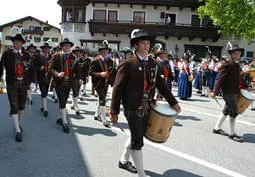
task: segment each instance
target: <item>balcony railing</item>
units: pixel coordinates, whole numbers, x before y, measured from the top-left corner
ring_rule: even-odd
[[[220,35],[218,32],[219,27],[211,26],[198,25],[184,24],[178,24],[176,23],[166,24],[162,22],[147,22],[139,23],[132,21],[111,21],[111,22],[96,20],[91,20],[87,23],[89,23],[89,30],[92,35],[95,33],[114,34],[130,34],[133,29],[140,28],[145,30],[155,35],[159,36],[163,36],[167,38],[170,37],[176,37],[179,39],[183,37],[188,37],[191,41],[195,38],[201,38],[203,41],[209,38],[213,39],[213,41],[217,41],[219,39]]]
[[[26,34],[32,34],[43,35],[44,33],[44,31],[40,30],[34,30],[27,29],[23,30],[23,33]]]

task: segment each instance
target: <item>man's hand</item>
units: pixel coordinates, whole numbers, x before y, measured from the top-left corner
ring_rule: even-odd
[[[217,98],[216,97],[216,96],[214,92],[211,92],[210,94],[213,99]]]
[[[101,72],[100,75],[101,77],[105,78],[106,76],[106,72]]]
[[[58,73],[57,77],[61,77],[60,78],[64,77],[65,73],[63,72],[59,72],[61,73]]]
[[[114,114],[110,113],[110,118],[112,122],[113,123],[117,124],[118,122],[118,114]]]
[[[172,106],[173,110],[174,108],[179,114],[181,112],[181,108],[179,104],[178,103]]]

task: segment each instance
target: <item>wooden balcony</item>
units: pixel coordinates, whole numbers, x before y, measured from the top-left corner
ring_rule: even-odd
[[[212,39],[213,42],[215,42],[220,38],[220,34],[218,32],[219,27],[211,26],[195,26],[184,24],[167,24],[159,22],[154,22],[136,23],[132,21],[122,21],[110,22],[94,20],[91,20],[87,23],[89,23],[89,30],[92,35],[94,35],[94,33],[113,34],[117,35],[120,34],[130,34],[132,30],[137,28],[146,30],[147,31],[157,36],[164,36],[166,39],[170,37],[177,37],[178,40],[180,40],[184,37],[188,37],[190,41],[196,38],[201,38],[202,42],[208,39]]]
[[[44,33],[44,31],[40,30],[32,30],[27,29],[23,30],[23,33],[26,34],[30,34],[43,35]]]

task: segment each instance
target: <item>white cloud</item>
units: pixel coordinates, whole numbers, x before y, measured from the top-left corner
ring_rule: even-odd
[[[57,4],[57,0],[1,0],[0,20],[0,24],[4,24],[27,16],[32,16],[42,21],[44,21],[48,20],[49,24],[53,25],[60,28],[59,22],[60,24],[61,20],[61,7]]]

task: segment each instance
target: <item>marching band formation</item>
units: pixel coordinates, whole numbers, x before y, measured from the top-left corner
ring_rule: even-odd
[[[64,133],[70,133],[70,126],[68,122],[66,106],[69,95],[72,89],[72,108],[78,116],[80,113],[78,99],[83,100],[86,93],[86,86],[89,81],[89,75],[92,79],[92,92],[97,91],[92,94],[98,97],[94,119],[102,122],[104,127],[111,128],[111,123],[118,124],[118,117],[121,103],[124,109],[124,114],[128,123],[131,134],[124,145],[124,149],[119,161],[119,167],[133,173],[138,173],[138,177],[145,177],[142,149],[144,136],[155,142],[164,142],[168,137],[173,123],[181,108],[172,92],[173,86],[177,88],[177,96],[184,101],[191,99],[193,86],[197,90],[197,94],[217,100],[216,95],[224,97],[225,105],[213,129],[213,133],[227,136],[235,141],[242,142],[242,137],[235,132],[236,117],[251,105],[251,110],[255,110],[254,100],[255,76],[255,60],[248,62],[239,61],[243,50],[235,45],[228,50],[230,57],[223,56],[220,60],[213,55],[209,48],[205,58],[200,61],[194,61],[194,55],[190,51],[186,51],[182,59],[177,56],[172,57],[161,44],[154,44],[155,37],[144,30],[136,29],[131,32],[130,48],[126,47],[117,54],[113,54],[112,50],[108,45],[108,41],[104,40],[102,46],[98,48],[98,55],[91,61],[88,57],[88,52],[79,46],[75,46],[67,37],[54,49],[47,43],[41,46],[39,53],[33,43],[24,49],[25,40],[21,34],[12,37],[13,47],[3,53],[0,64],[0,75],[2,79],[5,69],[5,79],[10,108],[10,114],[15,130],[15,140],[21,143],[23,130],[20,123],[26,102],[33,105],[31,83],[35,83],[37,89],[39,85],[41,96],[40,110],[45,118],[50,114],[47,105],[48,90],[52,90],[54,102],[58,103],[59,113],[56,121],[62,128]],[[109,110],[106,106],[108,89],[109,85],[113,87],[109,112],[111,122],[107,120],[106,114]],[[227,116],[229,115],[230,133],[225,132],[221,127]],[[135,164],[129,161],[131,155]]]

